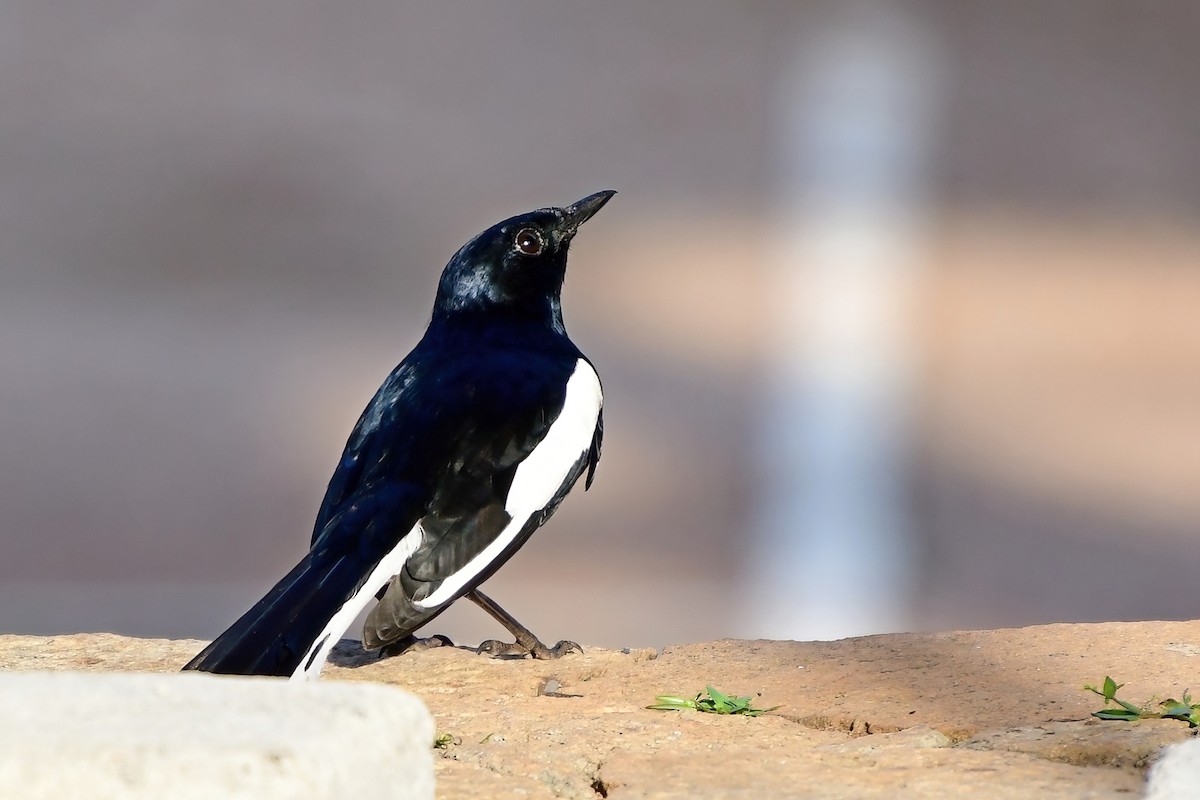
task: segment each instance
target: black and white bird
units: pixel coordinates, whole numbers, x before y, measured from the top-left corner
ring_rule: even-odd
[[[430,323],[423,338],[383,383],[353,429],[316,518],[310,551],[271,591],[183,668],[220,673],[289,676],[295,679],[316,677],[341,635],[374,598],[380,599],[364,623],[363,645],[370,649],[412,641],[412,634],[464,594],[485,609],[517,638],[513,645],[486,644],[486,650],[551,658],[579,648],[570,641],[547,647],[478,589],[551,516],[585,470],[589,488],[600,456],[603,429],[601,384],[593,365],[568,338],[560,309],[569,246],[578,229],[616,193],[602,190],[564,208],[545,208],[507,219],[476,236],[455,254],[442,273]]]

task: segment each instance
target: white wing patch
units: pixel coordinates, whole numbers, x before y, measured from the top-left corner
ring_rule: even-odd
[[[331,651],[348,627],[374,597],[375,593],[402,569],[409,556],[421,545],[424,532],[418,522],[409,533],[400,540],[396,547],[381,559],[358,590],[340,607],[317,637],[291,676],[290,680],[312,680],[319,675]]]
[[[443,604],[452,598],[473,578],[490,565],[518,535],[531,516],[546,507],[560,488],[573,467],[589,450],[602,404],[602,392],[598,376],[587,360],[579,359],[567,385],[563,408],[541,441],[517,468],[506,499],[505,509],[512,519],[496,538],[462,567],[443,581],[436,590],[422,600],[413,601],[414,606],[421,609],[431,609]]]

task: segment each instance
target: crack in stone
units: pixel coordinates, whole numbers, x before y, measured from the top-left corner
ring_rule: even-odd
[[[785,714],[778,715],[792,722],[813,730],[842,732],[854,736],[862,736],[897,732],[904,729],[896,725],[884,725],[873,723],[863,718],[833,717],[818,715],[811,715],[802,717]]]
[[[603,762],[598,762],[593,773],[593,779],[590,786],[597,796],[604,798],[608,797],[610,788],[600,775]]]
[[[454,750],[447,750],[442,752],[442,757],[473,768],[481,769],[504,778],[513,778],[522,777],[531,778],[541,784],[556,797],[577,799],[592,796],[606,797],[610,787],[600,776],[601,761],[585,763],[579,773],[572,769],[564,771],[547,764],[538,774],[519,773],[510,768],[503,761],[496,761],[477,751],[468,753]]]

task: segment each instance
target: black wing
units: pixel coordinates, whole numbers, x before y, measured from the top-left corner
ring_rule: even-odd
[[[403,638],[433,618],[457,598],[487,579],[549,518],[586,469],[589,485],[601,452],[602,424],[599,414],[589,423],[588,440],[580,449],[578,458],[568,467],[547,504],[523,519],[513,520],[506,509],[508,494],[518,468],[545,436],[563,408],[567,381],[580,363],[579,358],[539,358],[508,366],[505,380],[494,374],[489,383],[500,391],[472,416],[473,425],[461,431],[448,467],[441,475],[427,513],[420,520],[423,542],[389,584],[378,605],[370,612],[362,635],[366,647],[378,647]],[[481,565],[472,561],[503,535],[508,542]],[[422,603],[456,575],[455,588],[431,605]]]

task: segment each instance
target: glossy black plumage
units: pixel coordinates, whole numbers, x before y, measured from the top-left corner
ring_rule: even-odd
[[[576,230],[612,196],[603,191],[564,209],[543,209],[506,220],[476,237],[459,251],[444,269],[430,325],[421,341],[384,382],[358,420],[330,482],[314,526],[310,553],[261,600],[184,668],[216,672],[297,676],[315,674],[341,631],[335,629],[338,612],[378,592],[382,599],[368,617],[363,644],[375,648],[404,638],[495,572],[552,513],[585,470],[589,487],[599,458],[603,427],[598,384],[589,362],[565,334],[560,299],[568,246]],[[522,496],[548,498],[535,509],[517,510],[511,488],[519,471]],[[378,573],[399,554],[408,556],[393,572]],[[545,495],[528,489],[547,480]],[[428,607],[421,603],[447,595]],[[542,444],[537,460],[529,457]]]

